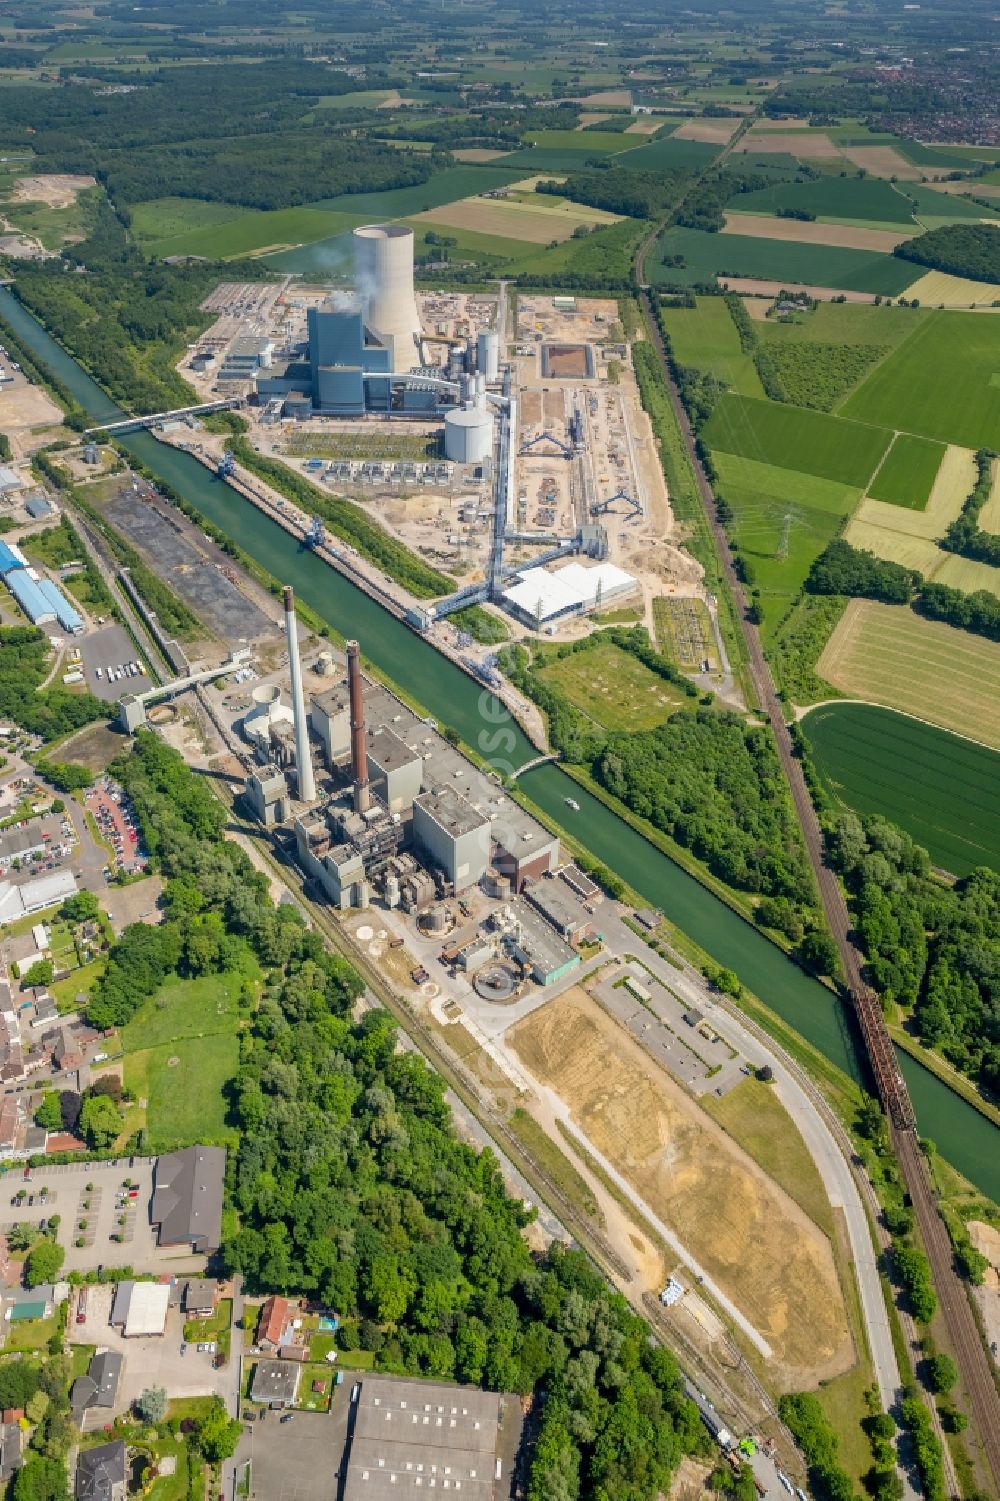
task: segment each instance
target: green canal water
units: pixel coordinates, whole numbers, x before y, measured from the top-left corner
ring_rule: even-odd
[[[518,767],[536,753],[526,738],[490,696],[450,662],[207,471],[197,460],[141,432],[125,440],[135,455],[276,577],[294,586],[299,596],[340,633],[357,637],[370,661],[495,763]],[[748,988],[836,1065],[856,1079],[859,1075],[857,1040],[848,1011],[826,989],[808,977],[760,933],[551,763],[524,775],[523,788],[539,807],[583,841],[588,849],[719,962],[733,969]],[[910,1089],[922,1134],[932,1137],[942,1154],[983,1191],[1000,1202],[1000,1138],[992,1124],[908,1055],[897,1054]],[[122,415],[107,396],[6,289],[0,288],[0,313],[98,423]],[[579,813],[569,810],[566,798],[580,803]]]

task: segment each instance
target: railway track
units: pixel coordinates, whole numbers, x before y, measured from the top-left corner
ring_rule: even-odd
[[[935,1286],[985,1460],[1000,1494],[1000,1402],[996,1383],[964,1285],[954,1269],[951,1241],[937,1205],[926,1163],[915,1135],[916,1118],[877,996],[864,981],[861,957],[852,940],[850,919],[839,880],[827,863],[822,833],[755,625],[750,618],[743,584],[736,573],[728,538],[718,518],[714,493],[697,451],[694,435],[672,374],[648,287],[641,294],[649,335],[664,372],[671,403],[689,453],[701,501],[727,584],[732,596],[748,656],[750,677],[759,707],[768,717],[819,891],[826,919],[836,944],[879,1094],[891,1125],[893,1145],[931,1267]]]

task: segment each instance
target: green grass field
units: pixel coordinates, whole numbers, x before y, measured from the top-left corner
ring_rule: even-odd
[[[518,180],[528,174],[519,168],[510,169],[507,165],[510,158],[505,158],[497,164],[456,166],[435,174],[426,182],[415,186],[370,193],[346,194],[312,203],[308,207],[313,210],[341,212],[359,216],[358,222],[389,220],[426,211]]]
[[[145,242],[145,248],[149,254],[161,258],[173,255],[199,255],[211,258],[227,259],[258,253],[269,248],[304,245],[346,233],[368,219],[365,214],[318,210],[306,206],[272,211],[250,211],[224,220]]]
[[[859,422],[848,423],[840,417],[783,404],[725,393],[718,402],[701,435],[712,449],[864,489],[891,439],[886,429]]]
[[[860,813],[885,815],[929,850],[933,862],[961,876],[982,863],[1000,870],[1000,754],[919,721],[873,705],[844,703],[822,706],[809,712],[801,722],[821,777],[840,802]]]
[[[936,310],[896,352],[886,360],[855,390],[841,408],[841,414],[970,448],[1000,448],[1000,320],[988,315]]]
[[[629,150],[633,143],[621,133],[597,130],[582,132],[574,130],[561,130],[556,129],[529,132],[522,138],[525,146],[534,146],[536,150],[567,152],[572,155],[589,156],[606,156]]]
[[[611,731],[649,729],[661,723],[686,701],[683,694],[646,667],[634,657],[609,642],[602,642],[595,647],[546,664],[539,674],[545,682],[558,690],[583,713]]]
[[[771,318],[755,323],[754,330],[761,342],[811,342],[825,344],[871,344],[893,349],[914,333],[919,326],[931,316],[930,311],[886,304],[819,302],[808,312],[789,315],[788,320]]]
[[[751,571],[763,611],[762,632],[766,641],[778,626],[801,589],[813,560],[839,532],[843,517],[851,512],[861,494],[861,487],[842,484],[715,451],[713,457],[719,476],[718,491],[734,511],[729,529]]]
[[[670,338],[675,357],[680,364],[712,372],[737,394],[762,397],[764,393],[752,357],[743,352],[735,325],[724,300],[718,297],[699,297],[695,309],[663,308],[663,319]]]
[[[690,285],[718,275],[772,280],[786,285],[799,284],[855,290],[884,295],[898,295],[914,280],[912,266],[897,258],[880,253],[731,234],[724,235],[680,227],[670,228],[659,238],[646,266],[651,285]],[[682,254],[686,266],[679,268],[662,265],[662,256]]]
[[[997,217],[990,210],[950,194],[946,195],[925,184],[907,182],[900,187],[915,204],[915,214],[922,224],[929,225],[931,219],[944,216],[951,221]],[[989,174],[982,180],[988,183],[993,175]],[[975,192],[975,184],[971,184],[971,190]]]
[[[716,157],[722,148],[715,144],[678,139],[673,135],[653,140],[630,151],[613,164],[617,167],[623,167],[629,170],[654,171],[676,168],[696,170],[704,167]]]
[[[217,203],[193,198],[165,197],[136,204],[131,208],[133,234],[141,241],[160,240],[191,233],[225,222],[244,217],[246,212],[231,204]]]
[[[819,219],[905,225],[913,225],[911,205],[890,183],[874,178],[824,176],[820,179],[801,183],[778,183],[733,198],[727,207],[739,212],[776,214],[779,209],[799,209],[813,214]]]
[[[943,444],[902,432],[895,439],[868,492],[873,498],[912,509],[923,509],[927,503],[945,451]]]
[[[139,1099],[146,1099],[145,1124],[151,1151],[165,1151],[197,1141],[222,1144],[235,1139],[235,1131],[226,1124],[225,1087],[235,1074],[239,1056],[237,999],[245,979],[240,973],[169,982],[145,1002],[131,1023],[122,1032],[125,1083]]]

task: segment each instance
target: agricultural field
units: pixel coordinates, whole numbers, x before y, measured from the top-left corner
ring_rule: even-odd
[[[695,170],[705,167],[718,153],[721,148],[716,144],[679,137],[674,133],[637,147],[615,162],[615,166],[634,170],[655,172],[675,168]]]
[[[133,234],[141,241],[159,241],[188,234],[243,217],[245,213],[234,205],[187,198],[167,197],[135,204],[131,209]]]
[[[982,864],[1000,870],[1000,758],[996,752],[891,710],[871,705],[836,703],[813,708],[801,721],[819,774],[828,790],[842,805],[862,814],[880,814],[901,827],[930,852],[932,863],[961,877]]]
[[[610,731],[646,730],[662,723],[687,701],[681,691],[662,679],[631,655],[608,641],[587,650],[548,662],[539,670],[542,680],[560,692],[580,711]]]
[[[896,436],[878,472],[869,488],[869,496],[882,502],[923,511],[929,499],[946,450],[942,444],[901,432]]]
[[[229,259],[275,251],[282,248],[307,244],[347,232],[365,221],[364,215],[320,211],[305,207],[268,211],[253,210],[234,214],[230,205],[224,219],[214,219],[197,227],[143,242],[145,252],[159,258],[176,255],[198,255],[213,259]],[[155,211],[148,223],[155,223],[159,216]],[[222,209],[223,205],[203,205],[215,209]]]
[[[856,389],[840,409],[843,415],[963,446],[1000,448],[1000,319],[971,313],[936,311]]]
[[[727,393],[719,399],[702,434],[711,449],[865,489],[892,437],[888,430],[859,421],[848,424],[843,419],[825,413]]]
[[[938,578],[941,567],[952,555],[944,552],[938,544],[948,526],[960,513],[965,500],[975,483],[976,470],[973,451],[950,445],[945,449],[924,507],[916,509],[873,498],[864,498],[852,517],[845,534],[847,540],[854,546],[868,549],[887,559],[918,570],[926,577]],[[881,480],[881,471],[872,484],[877,489]],[[955,558],[963,565],[967,560]]]
[[[780,209],[800,210],[814,214],[817,219],[849,223],[863,222],[878,226],[899,226],[901,231],[914,230],[914,218],[910,200],[887,182],[871,178],[831,176],[799,183],[781,182],[737,196],[729,202],[729,209],[737,212],[776,215]],[[754,139],[753,144],[759,147],[760,142]]]
[[[764,393],[751,355],[743,352],[737,331],[725,301],[719,297],[698,297],[695,308],[663,308],[663,324],[669,335],[674,355],[679,364],[711,372],[738,394],[763,397]]]
[[[140,1101],[145,1100],[144,1121],[152,1151],[164,1151],[196,1141],[224,1143],[233,1136],[226,1124],[225,1084],[234,1076],[238,1061],[238,1000],[247,976],[232,974],[169,982],[145,1002],[120,1036],[125,1054],[124,1081]]]
[[[529,202],[473,198],[438,207],[411,219],[414,225],[425,222],[434,227],[466,229],[479,234],[540,245],[569,238],[579,226],[591,227],[619,222],[620,216],[546,195],[536,195]]]
[[[942,271],[932,270],[919,277],[906,290],[906,298],[919,300],[922,305],[968,308],[975,307],[991,307],[1000,300],[1000,288],[995,284],[958,277]]]
[[[685,672],[700,672],[704,661],[708,661],[710,670],[716,670],[719,664],[715,638],[707,606],[702,599],[660,596],[653,600],[653,612],[656,641],[660,651]]]
[[[315,210],[340,212],[358,216],[358,222],[390,220],[424,212],[437,207],[508,185],[524,177],[523,168],[506,166],[511,157],[497,159],[497,164],[456,166],[435,174],[425,183],[407,187],[367,193],[345,194],[311,203],[308,207]]]
[[[784,241],[889,253],[902,241],[913,237],[917,230],[891,230],[855,225],[772,217],[729,210],[726,214],[726,221],[722,233],[763,238],[775,242]]]
[[[813,1385],[819,1377],[838,1375],[854,1362],[854,1352],[830,1242],[802,1208],[617,1025],[578,987],[547,1003],[506,1035],[522,1066],[563,1101],[576,1128],[622,1173],[772,1348],[769,1374],[779,1387]]]
[[[1000,460],[994,460],[991,467],[991,494],[980,512],[979,521],[980,528],[985,531],[996,533],[1000,533]]]
[[[760,339],[778,342],[807,342],[836,345],[848,343],[873,344],[893,350],[931,316],[928,310],[907,308],[886,304],[820,302],[808,311],[764,319],[755,330]]]
[[[759,238],[751,235],[719,234],[676,226],[662,233],[646,267],[653,286],[687,285],[713,278],[742,277],[763,279],[785,285],[819,286],[896,296],[913,280],[912,267],[896,257],[882,253]],[[682,268],[662,264],[662,257],[678,255],[685,259]]]

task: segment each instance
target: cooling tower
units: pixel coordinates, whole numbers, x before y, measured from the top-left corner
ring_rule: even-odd
[[[356,228],[353,233],[357,287],[367,302],[366,321],[373,332],[392,350],[392,369],[402,372],[408,371],[417,361],[415,339],[420,334],[420,323],[415,300],[413,279],[414,237],[412,229],[399,224],[373,224]]]

